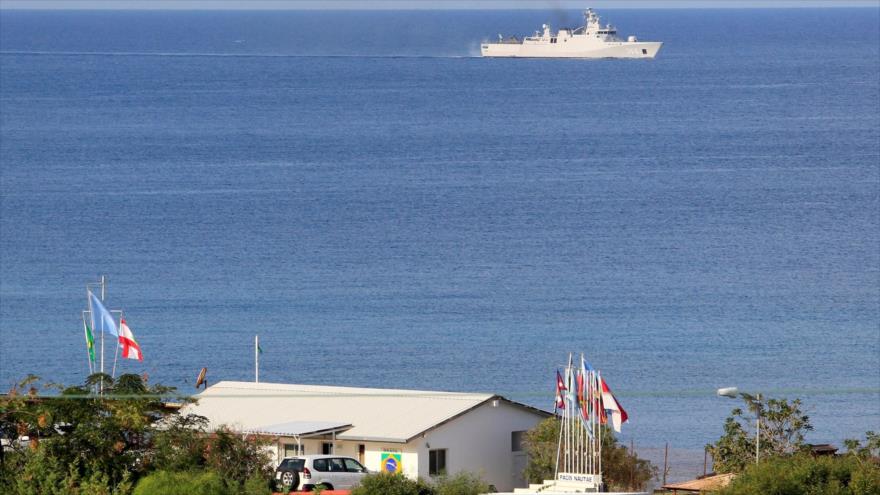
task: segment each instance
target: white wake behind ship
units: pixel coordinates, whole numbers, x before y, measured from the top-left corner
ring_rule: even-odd
[[[548,24],[543,24],[542,31],[536,31],[534,35],[520,39],[516,37],[504,38],[500,35],[497,42],[484,42],[481,46],[482,57],[522,57],[545,58],[654,58],[662,46],[663,42],[640,41],[633,35],[624,40],[618,37],[616,29],[611,24],[601,25],[599,16],[590,8],[584,12],[585,25],[575,29],[561,28],[554,34]]]

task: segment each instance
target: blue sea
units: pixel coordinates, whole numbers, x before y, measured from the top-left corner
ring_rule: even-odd
[[[86,284],[108,275],[107,306],[121,308],[145,355],[144,362],[121,361],[117,371],[139,373],[189,393],[199,368],[207,366],[209,382],[254,379],[254,335],[261,336],[261,381],[491,392],[546,409],[552,409],[555,371],[574,351],[599,368],[631,417],[620,438],[662,465],[664,445],[670,445],[672,479],[702,474],[703,446],[720,436],[724,417],[738,403],[714,396],[719,386],[802,400],[815,428],[807,440],[837,444],[880,425],[880,9],[612,10],[600,12],[625,35],[666,42],[656,60],[507,60],[478,58],[481,39],[531,32],[542,23],[577,25],[574,11],[246,12],[0,11],[0,389],[32,373],[56,382],[81,383],[88,371],[82,324]]]

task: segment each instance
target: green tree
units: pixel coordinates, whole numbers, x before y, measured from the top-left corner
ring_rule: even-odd
[[[204,417],[191,414],[186,415],[176,415],[166,418],[162,426],[153,436],[153,445],[152,454],[148,459],[151,468],[158,470],[177,471],[185,471],[203,468],[206,463],[205,455],[207,450],[208,442],[206,431],[208,420]]]
[[[556,472],[557,452],[560,424],[558,418],[552,417],[542,421],[524,434],[523,441],[524,448],[528,454],[528,462],[523,474],[528,483],[541,483],[547,479],[552,479]]]
[[[225,482],[242,489],[249,478],[258,477],[267,480],[271,477],[270,460],[269,454],[265,448],[265,442],[256,437],[246,437],[225,427],[220,427],[213,434],[207,445],[206,462],[209,467],[220,475]]]
[[[756,460],[756,417],[760,417],[760,459],[766,459],[781,456],[791,455],[805,449],[804,434],[813,429],[808,417],[801,409],[801,402],[798,398],[790,402],[785,399],[760,399],[748,394],[741,394],[747,409],[734,408],[724,424],[724,432],[717,442],[706,446],[713,459],[714,470],[719,473],[739,473]]]
[[[124,374],[115,379],[105,374],[95,374],[88,377],[82,386],[66,387],[50,383],[42,384],[37,377],[29,376],[0,400],[0,437],[10,440],[9,450],[0,457],[0,493],[18,495],[50,493],[72,495],[128,495],[137,481],[159,470],[144,486],[183,486],[195,476],[195,484],[204,483],[211,488],[218,481],[230,494],[252,495],[269,493],[270,468],[268,456],[260,441],[223,428],[209,435],[205,418],[193,415],[180,416],[177,409],[167,407],[163,398],[172,395],[174,388],[149,384],[138,375]],[[39,389],[54,390],[55,394],[39,395]],[[17,440],[29,436],[27,443]]]
[[[89,493],[123,493],[130,489],[131,483],[145,473],[150,440],[160,420],[175,413],[165,408],[160,398],[174,390],[160,385],[150,386],[138,375],[122,375],[116,380],[107,375],[96,374],[89,376],[83,386],[64,387],[53,383],[41,383],[39,378],[30,376],[13,388],[0,403],[0,434],[11,441],[11,453],[5,454],[0,471],[0,486],[17,487],[11,493],[28,493],[28,489],[17,481],[28,477],[31,486],[45,486],[40,492],[75,493],[86,488]],[[39,388],[55,391],[54,395],[39,395]],[[96,385],[103,384],[103,394],[96,394]],[[30,438],[26,444],[16,440],[25,436]],[[22,478],[21,472],[29,473]]]
[[[656,476],[658,470],[648,460],[642,459],[619,443],[610,428],[602,428],[602,469],[603,481],[613,490],[633,490],[643,488],[647,482]],[[525,448],[528,453],[528,462],[524,474],[529,483],[539,483],[547,479],[552,479],[556,472],[557,450],[560,422],[555,416],[546,419],[527,432],[524,437]]]
[[[865,433],[866,439],[865,443],[863,444],[857,439],[848,439],[844,440],[844,445],[847,449],[847,454],[863,460],[871,460],[880,456],[880,434],[878,434],[873,431],[869,431]]]

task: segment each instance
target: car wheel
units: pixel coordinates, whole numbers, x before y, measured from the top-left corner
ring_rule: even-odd
[[[295,490],[299,484],[299,473],[295,471],[286,471],[282,473],[281,481],[282,486],[291,490]]]

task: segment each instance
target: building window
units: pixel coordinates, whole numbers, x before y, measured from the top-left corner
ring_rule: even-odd
[[[284,457],[286,458],[304,454],[304,446],[296,444],[284,444],[283,447]]]
[[[329,442],[323,442],[322,445],[322,452],[320,452],[324,455],[329,455],[333,454],[333,444]]]
[[[642,49],[642,54],[646,54],[645,55],[647,54],[647,50],[646,49]]]
[[[522,446],[523,438],[525,431],[512,431],[511,434],[511,452],[519,452],[523,450]]]
[[[429,451],[429,476],[436,476],[446,474],[446,457],[447,449],[435,449]]]

